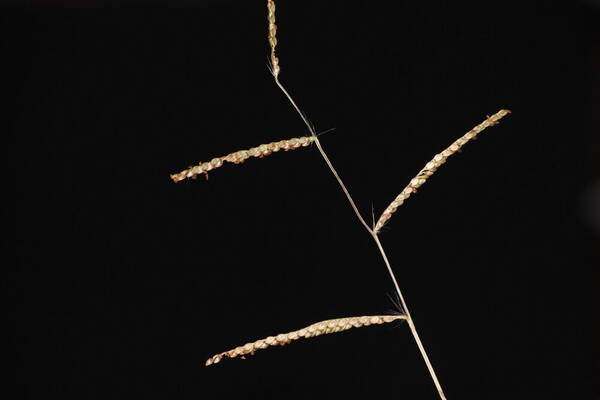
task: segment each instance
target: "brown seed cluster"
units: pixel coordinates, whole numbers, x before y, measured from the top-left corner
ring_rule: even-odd
[[[214,158],[208,162],[203,162],[189,168],[178,173],[170,175],[173,182],[178,182],[187,178],[194,178],[200,174],[205,174],[214,169],[221,167],[224,162],[230,162],[236,164],[242,163],[247,159],[251,157],[262,157],[267,156],[274,152],[281,150],[287,151],[296,149],[300,147],[306,147],[316,139],[311,136],[279,141],[261,145],[247,150],[243,150],[228,154],[226,156]]]
[[[367,316],[344,318],[321,321],[299,330],[275,336],[270,336],[264,339],[259,340],[213,356],[206,361],[206,366],[218,363],[225,357],[234,358],[240,356],[250,355],[259,350],[267,348],[271,346],[282,346],[302,338],[309,338],[318,336],[347,330],[352,328],[392,322],[401,319],[406,319],[407,317],[403,315],[384,315],[382,316]]]
[[[280,71],[279,64],[279,60],[277,59],[275,50],[277,45],[277,40],[276,35],[277,29],[275,12],[276,8],[274,0],[267,0],[268,18],[268,38],[271,49],[271,60],[273,76],[274,75],[276,79]]]
[[[419,172],[383,212],[376,224],[373,232],[378,233],[397,208],[403,204],[405,200],[409,198],[411,194],[416,192],[419,187],[444,163],[448,157],[455,153],[465,144],[483,130],[490,126],[496,125],[500,119],[510,113],[510,110],[503,109],[488,118],[468,132],[439,154],[436,154],[432,160],[426,164],[424,168]]]

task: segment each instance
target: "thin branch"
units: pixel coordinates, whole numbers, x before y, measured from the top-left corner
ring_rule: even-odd
[[[315,337],[321,335],[334,333],[370,325],[389,323],[398,320],[406,320],[408,317],[401,315],[382,315],[378,316],[367,316],[343,318],[321,321],[299,330],[273,336],[252,342],[228,351],[214,355],[205,362],[207,366],[218,363],[225,357],[234,358],[239,356],[252,355],[258,350],[265,349],[271,346],[286,345],[298,339]]]
[[[402,310],[407,317],[407,321],[412,334],[427,367],[441,399],[446,400],[446,397],[425,349],[420,339],[413,320],[403,296],[398,284],[394,273],[392,269],[384,249],[377,234],[373,231],[372,236],[377,245],[398,294],[401,304]]]
[[[374,228],[374,233],[379,233],[380,230],[392,215],[404,202],[411,194],[416,192],[419,187],[424,184],[427,180],[441,165],[445,163],[448,157],[459,151],[461,147],[478,134],[490,126],[496,125],[500,119],[511,112],[508,110],[502,109],[492,116],[488,116],[488,118],[451,144],[450,146],[440,153],[435,155],[415,177],[410,182],[392,202],[388,206],[383,212]]]
[[[204,173],[205,175],[212,170],[221,167],[225,161],[236,164],[242,163],[247,159],[251,157],[257,157],[262,158],[280,150],[286,151],[308,146],[316,139],[312,136],[307,136],[305,137],[295,138],[264,144],[245,150],[236,151],[225,156],[213,158],[210,162],[202,162],[194,166],[175,174],[171,174],[171,179],[176,183],[187,178],[194,178],[198,175]]]
[[[273,0],[267,0],[269,28],[269,40],[271,47],[271,61],[273,65],[272,72],[277,85],[288,99],[294,108],[300,116],[311,133],[315,138],[315,142],[319,151],[344,192],[358,219],[369,233],[376,243],[382,255],[402,304],[412,334],[424,359],[439,394],[441,400],[446,400],[446,398],[424,348],[421,342],[396,279],[376,232],[370,228],[358,210],[353,199],[342,180],[324,151],[318,139],[313,128],[307,119],[288,92],[280,82],[278,77],[280,72],[279,61],[275,54],[275,49],[277,42],[275,35],[276,31],[275,18],[275,4]]]
[[[312,126],[306,117],[301,111],[289,93],[281,83],[276,75],[274,73],[274,78],[277,85],[288,99],[294,108],[300,116],[314,139],[318,150],[346,196],[352,208],[362,225],[366,228],[369,233],[373,232],[365,221],[357,207],[353,199],[340,176],[335,169],[329,158],[325,152]]]
[[[270,70],[277,85],[284,94],[299,115],[313,137],[319,151],[347,198],[352,208],[362,225],[371,233],[371,229],[362,216],[349,192],[321,145],[314,128],[300,109],[289,93],[279,80],[279,75],[280,71],[279,60],[276,54],[277,39],[276,35],[277,29],[275,12],[276,8],[274,0],[267,0],[268,17],[268,38],[271,50],[270,58],[271,60],[271,66]]]

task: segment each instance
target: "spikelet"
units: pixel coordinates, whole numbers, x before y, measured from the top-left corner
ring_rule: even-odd
[[[369,325],[387,323],[401,319],[406,319],[407,317],[403,315],[385,315],[381,316],[367,316],[343,318],[322,321],[299,330],[275,336],[270,336],[264,339],[259,340],[213,356],[206,361],[206,366],[218,363],[225,357],[234,358],[240,356],[250,355],[259,350],[267,348],[271,346],[285,345],[302,338],[308,338],[338,332]]]
[[[228,154],[226,156],[214,158],[208,162],[202,162],[195,166],[189,168],[178,173],[170,175],[171,178],[175,183],[187,178],[193,178],[202,173],[206,174],[212,170],[221,167],[225,161],[237,164],[241,163],[251,157],[263,157],[269,155],[274,152],[281,150],[287,151],[296,149],[300,147],[305,147],[312,143],[315,139],[314,137],[299,137],[261,145],[247,150],[243,150]]]
[[[446,161],[446,159],[456,152],[465,144],[483,130],[490,126],[496,125],[500,119],[510,113],[510,110],[503,109],[491,116],[468,132],[439,154],[436,154],[432,160],[426,164],[424,168],[419,172],[383,212],[373,229],[374,233],[378,233],[383,226],[396,210],[413,193]]]
[[[271,49],[271,63],[272,73],[276,79],[280,70],[278,57],[277,59],[276,55],[276,51],[277,41],[276,35],[277,29],[275,11],[276,8],[274,0],[267,0],[268,18],[268,38]]]

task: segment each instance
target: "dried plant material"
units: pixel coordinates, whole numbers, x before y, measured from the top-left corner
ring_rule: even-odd
[[[276,8],[274,0],[267,0],[268,18],[268,38],[271,49],[271,66],[273,75],[276,77],[278,76],[280,70],[278,57],[277,59],[276,55],[276,51],[277,41],[276,35],[277,29],[275,11]]]
[[[439,154],[436,154],[432,160],[426,164],[424,168],[419,172],[383,212],[376,224],[373,230],[376,235],[395,211],[397,208],[403,204],[405,200],[409,198],[411,194],[416,192],[419,187],[424,184],[427,180],[441,165],[445,163],[446,159],[458,151],[465,144],[486,128],[497,124],[500,119],[510,113],[509,110],[503,109],[488,118],[468,132]]]
[[[234,358],[240,356],[250,355],[259,350],[272,346],[282,346],[302,338],[308,338],[338,332],[370,325],[388,323],[401,319],[406,319],[405,315],[385,315],[381,316],[367,316],[344,318],[321,321],[299,330],[274,336],[270,336],[264,339],[259,340],[213,356],[206,361],[206,366],[218,363],[225,357]]]
[[[243,150],[232,153],[222,157],[214,158],[208,162],[202,162],[178,173],[170,175],[173,182],[178,182],[187,178],[194,178],[200,174],[205,174],[214,169],[221,167],[225,161],[236,164],[242,163],[247,159],[251,157],[262,157],[267,156],[274,152],[281,150],[287,151],[296,149],[300,147],[305,147],[312,143],[315,139],[314,137],[299,137],[261,145],[247,150]]]
[[[268,38],[270,49],[271,72],[277,85],[301,118],[312,136],[291,139],[229,154],[195,166],[170,177],[176,182],[188,178],[193,178],[202,173],[206,175],[208,171],[219,167],[225,162],[240,163],[251,157],[262,157],[281,149],[288,150],[314,143],[346,196],[357,217],[376,243],[395,288],[403,315],[369,316],[346,318],[322,321],[300,330],[268,337],[213,356],[206,361],[206,366],[218,363],[224,358],[243,357],[270,346],[285,345],[301,338],[307,338],[346,330],[356,327],[387,323],[397,320],[406,320],[408,326],[435,385],[441,400],[446,400],[444,392],[417,331],[415,324],[399,286],[395,275],[378,235],[381,228],[399,206],[427,180],[448,157],[456,152],[467,142],[488,127],[494,125],[511,111],[501,110],[488,118],[455,142],[448,148],[433,158],[385,210],[374,227],[368,225],[358,209],[350,193],[322,147],[313,126],[286,89],[279,80],[278,76],[280,71],[279,60],[276,55],[277,31],[274,0],[267,0],[268,18]]]

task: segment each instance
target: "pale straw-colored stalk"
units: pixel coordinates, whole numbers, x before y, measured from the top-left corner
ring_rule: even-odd
[[[311,134],[320,153],[341,187],[357,217],[364,227],[369,231],[372,230],[365,221],[359,211],[347,188],[339,176],[333,165],[324,151],[318,138],[314,128],[300,109],[286,89],[279,80],[279,75],[280,71],[279,60],[276,56],[276,48],[277,44],[276,31],[277,31],[275,11],[275,4],[274,0],[267,0],[268,18],[268,37],[271,50],[271,71],[275,82],[280,89],[284,94],[303,121]]]
[[[472,138],[489,126],[495,125],[503,117],[508,114],[509,110],[501,110],[488,118],[456,141],[448,148],[434,157],[384,211],[374,227],[370,227],[360,213],[350,193],[325,152],[317,136],[314,128],[279,80],[280,69],[279,60],[276,55],[277,37],[277,30],[274,0],[267,0],[268,18],[268,38],[271,49],[270,60],[272,73],[276,84],[286,97],[303,121],[311,134],[310,137],[295,138],[263,145],[253,148],[236,152],[201,163],[171,176],[175,182],[188,178],[193,178],[200,174],[206,174],[211,170],[222,166],[224,162],[240,163],[251,157],[263,157],[281,149],[291,150],[314,142],[321,155],[340,186],[359,221],[369,233],[379,250],[396,290],[404,315],[356,317],[322,321],[300,330],[265,338],[216,355],[207,360],[206,366],[217,363],[224,357],[234,357],[252,354],[256,351],[271,346],[287,344],[295,340],[346,330],[351,328],[394,321],[400,319],[406,320],[441,399],[446,400],[445,395],[419,336],[414,322],[389,261],[378,235],[382,227],[400,205],[426,181],[448,157],[457,151]]]
[[[372,325],[388,323],[398,320],[405,320],[407,316],[401,315],[380,315],[376,316],[368,316],[341,318],[322,321],[298,330],[269,337],[237,347],[231,350],[214,355],[205,362],[207,366],[218,363],[225,357],[234,358],[239,356],[252,355],[257,351],[263,349],[273,346],[282,346],[303,338],[309,338],[343,331],[355,328]]]
[[[446,398],[438,378],[418,334],[414,321],[411,315],[401,291],[384,249],[378,237],[379,229],[372,228],[365,222],[346,186],[333,166],[316,135],[315,130],[289,93],[281,83],[279,79],[280,68],[278,59],[275,52],[277,43],[276,33],[275,2],[272,0],[267,0],[269,31],[269,41],[271,48],[271,62],[272,66],[271,70],[276,84],[284,94],[303,121],[314,139],[316,146],[347,198],[351,206],[359,221],[369,233],[375,242],[381,254],[394,285],[402,306],[409,327],[434,383],[441,399],[445,400]],[[506,109],[494,115],[498,118],[496,119],[488,118],[486,126],[490,125],[505,115]]]

